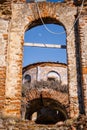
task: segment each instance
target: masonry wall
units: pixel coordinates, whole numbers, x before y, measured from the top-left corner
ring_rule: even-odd
[[[8,28],[9,22],[6,20],[0,19],[0,111],[1,117],[3,113],[3,109],[5,105],[5,93],[6,79],[6,73],[7,59],[7,53],[8,39]]]
[[[12,17],[10,25],[10,37],[8,47],[9,48],[8,53],[8,62],[7,71],[6,76],[7,74],[6,81],[6,91],[5,96],[6,94],[6,99],[5,101],[6,103],[4,111],[4,114],[7,116],[13,115],[15,118],[15,116],[20,117],[20,111],[21,101],[20,103],[21,96],[21,92],[22,74],[22,56],[23,50],[22,52],[23,44],[23,39],[25,30],[32,26],[32,22],[33,24],[33,26],[39,25],[40,19],[39,17],[37,8],[35,3],[25,4],[27,3],[13,3],[12,6]],[[50,22],[54,23],[55,21],[56,23],[60,22],[64,25],[67,34],[69,33],[68,30],[70,30],[73,23],[75,19],[76,9],[76,7],[65,3],[58,3],[54,4],[48,3],[41,2],[43,3],[38,3],[39,8],[41,11],[41,17],[45,18],[48,17]],[[72,38],[67,38],[67,46],[68,64],[68,69],[69,81],[68,79],[69,85],[69,90],[70,108],[70,116],[72,117],[76,116],[77,117],[79,113],[78,104],[77,84],[77,72],[76,68],[75,47],[75,40],[74,31],[72,31]],[[61,12],[63,12],[62,16],[61,13]],[[55,16],[54,14],[55,11]],[[73,70],[74,67],[74,72]],[[38,22],[37,20],[38,18]]]
[[[80,58],[81,63],[81,67],[82,81],[82,91],[84,98],[83,96],[84,104],[85,113],[87,116],[87,50],[86,52],[87,44],[87,10],[86,12],[87,7],[85,4],[85,7],[84,7],[81,15],[79,21],[79,32],[80,40],[79,38],[80,42],[80,48],[81,60]],[[80,9],[79,10],[80,12]]]
[[[73,25],[75,18],[76,11],[76,7],[65,3],[66,4],[62,3],[58,4],[45,3],[41,2],[43,3],[38,3],[39,9],[40,9],[42,13],[41,12],[41,17],[46,18],[46,17],[49,18],[49,22],[55,23],[54,22],[58,23],[59,21],[64,25],[67,34],[69,33],[68,31],[70,30],[72,25]],[[68,79],[69,84],[69,88],[70,110],[70,116],[72,117],[76,116],[77,117],[79,113],[79,109],[77,89],[77,72],[76,63],[76,59],[75,54],[76,56],[75,45],[75,39],[74,30],[72,30],[72,37],[67,38],[67,46],[68,64],[68,69],[69,81]],[[13,16],[12,17],[12,31],[18,32],[20,29],[21,27],[21,32],[24,31],[22,32],[26,31],[23,29],[28,29],[30,27],[35,26],[40,24],[40,21],[37,8],[35,3],[29,4],[23,4],[19,3],[21,4],[13,4],[12,7],[13,10],[11,11],[15,12]],[[20,38],[21,34],[20,36],[19,34],[19,40]],[[55,16],[54,14],[53,12],[55,12]],[[61,12],[63,12],[62,14],[61,16]],[[19,11],[20,13],[17,12]],[[19,16],[20,14],[20,18]],[[65,18],[66,16],[66,20]],[[32,24],[33,22],[33,26]],[[9,83],[10,85],[10,82]]]
[[[25,31],[33,27],[41,24],[41,22],[36,5],[35,3],[28,3],[30,4],[25,3],[25,1],[21,0],[23,1],[14,1],[12,4],[8,2],[8,7],[9,7],[7,12],[3,13],[3,9],[1,7],[0,20],[0,112],[5,115],[3,116],[9,117],[13,117],[20,118],[21,100],[21,96],[22,76],[22,65],[23,53],[24,35]],[[69,97],[70,117],[73,118],[77,118],[79,115],[79,109],[78,90],[79,92],[78,79],[79,75],[78,74],[78,65],[80,63],[81,78],[81,87],[83,91],[83,100],[85,108],[85,114],[87,114],[87,62],[87,55],[86,51],[87,43],[87,16],[86,1],[85,4],[84,10],[81,14],[81,16],[79,19],[79,28],[80,44],[79,55],[78,57],[77,55],[77,50],[78,46],[76,46],[76,41],[75,28],[72,28],[72,26],[74,23],[78,14],[77,6],[72,2],[74,1],[68,1],[68,0],[64,3],[45,3],[47,2],[38,3],[39,9],[41,13],[41,17],[46,20],[44,21],[47,23],[54,23],[63,25],[66,31],[67,37],[67,50],[68,70],[68,79],[69,93]],[[77,61],[77,56],[79,59],[79,63]],[[71,34],[70,32],[71,28],[72,30]],[[0,6],[2,7],[1,3]]]

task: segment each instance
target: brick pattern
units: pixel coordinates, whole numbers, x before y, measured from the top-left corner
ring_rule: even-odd
[[[29,109],[31,109],[32,103],[33,105],[32,110],[33,109],[37,109],[39,105],[38,103],[34,104],[33,104],[33,100],[34,101],[39,99],[40,101],[43,100],[44,107],[45,106],[49,105],[48,106],[52,103],[50,101],[46,102],[45,100],[47,99],[47,100],[51,99],[49,100],[53,100],[53,105],[55,101],[57,105],[57,106],[55,104],[55,107],[59,107],[60,105],[62,109],[62,112],[63,110],[66,116],[66,119],[69,115],[69,109],[68,94],[67,93],[63,93],[52,89],[44,88],[45,89],[41,88],[39,90],[34,88],[26,92],[26,97],[23,99],[24,103],[30,104],[29,107],[30,105]],[[25,104],[23,104],[22,109],[24,105]],[[35,108],[36,105],[37,108]],[[52,105],[51,108],[53,107]]]
[[[6,79],[7,77],[6,88],[6,103],[4,111],[4,115],[7,116],[7,117],[12,115],[13,117],[20,118],[21,101],[21,92],[22,76],[22,58],[23,48],[23,44],[21,35],[20,31],[19,33],[17,32],[18,33],[14,32],[11,32],[10,38],[10,42],[8,46],[9,50],[8,56],[8,60],[9,64],[7,68],[7,75]],[[16,36],[16,40],[15,38]]]
[[[71,4],[63,3],[52,3],[40,2],[42,3],[38,3],[39,9],[40,9],[40,13],[42,18],[50,18],[48,22],[50,23],[51,21],[51,24],[53,19],[53,22],[59,23],[59,21],[63,24],[66,29],[67,34],[69,33],[68,31],[70,30],[72,25],[73,25],[75,19],[74,15],[75,16],[77,12],[75,11],[77,10],[75,6]],[[38,13],[37,7],[35,3],[27,4],[19,3],[18,5],[17,3],[12,5],[12,12],[13,12],[11,24],[11,31],[16,33],[20,31],[21,28],[21,32],[25,32],[25,30],[32,27],[32,23],[34,27],[35,26],[40,24],[38,19],[40,19]],[[67,38],[67,49],[68,61],[68,65],[69,85],[69,91],[70,109],[70,116],[73,117],[78,117],[79,113],[78,105],[78,101],[77,84],[77,73],[75,53],[75,42],[74,29],[72,33],[72,38]],[[14,38],[12,35],[12,39],[13,43],[11,44],[14,44]],[[17,42],[18,44],[20,37],[19,35],[19,37],[15,43]],[[9,87],[11,83],[11,87],[13,83],[9,82]],[[12,86],[15,86],[18,84],[15,81],[15,85]],[[14,79],[14,77],[12,76],[10,77]],[[13,65],[12,60],[10,62],[12,63]],[[61,16],[61,12],[63,12],[62,14]],[[10,56],[10,51],[9,54]],[[55,11],[55,15],[54,13]],[[66,16],[66,20],[65,18]],[[20,42],[19,44],[21,44]],[[11,67],[10,69],[12,69]]]
[[[22,2],[15,1],[11,6],[11,4],[7,7],[10,8],[10,12],[6,10],[6,14],[2,14],[2,9],[1,8],[0,18],[0,72],[1,74],[3,70],[3,75],[1,75],[1,77],[0,81],[3,82],[1,88],[3,91],[5,96],[4,97],[0,95],[0,97],[6,98],[5,99],[5,106],[2,104],[1,108],[4,106],[4,115],[8,117],[8,116],[13,117],[20,118],[21,101],[20,103],[21,97],[22,72],[23,44],[24,34],[26,30],[37,25],[41,24],[40,17],[39,18],[37,7],[35,3],[26,3],[22,0],[20,1]],[[44,2],[38,3],[39,8],[40,12],[42,18],[44,18],[46,23],[60,23],[65,27],[67,36],[67,50],[68,70],[68,78],[69,92],[70,118],[74,118],[78,117],[79,113],[78,89],[78,81],[77,77],[78,77],[77,69],[77,65],[75,39],[76,39],[74,29],[72,29],[72,32],[69,36],[69,32],[75,20],[75,16],[77,15],[77,8],[73,3],[72,1],[67,0],[67,2],[63,3],[48,3]],[[81,50],[80,51],[81,55],[81,59],[82,77],[82,84],[84,96],[85,113],[87,114],[87,74],[86,70],[87,64],[87,55],[86,51],[87,43],[87,19],[86,2],[85,4],[79,21],[80,39],[80,46]],[[4,75],[4,78],[6,75],[6,78],[2,81]],[[0,7],[2,7],[2,5],[0,5]],[[4,104],[4,99],[1,102],[3,101]],[[4,5],[3,8],[5,7]]]
[[[0,67],[0,115],[2,110],[3,110],[5,103],[5,86],[6,72],[6,67]]]
[[[3,113],[3,109],[5,105],[5,92],[6,78],[6,69],[7,61],[6,63],[7,59],[7,50],[8,36],[8,21],[2,20],[1,18],[0,23],[0,113],[2,117]]]
[[[21,87],[21,71],[22,63],[21,65],[22,55],[22,44],[23,42],[21,38],[23,38],[24,32],[27,28],[30,23],[30,28],[33,22],[36,26],[37,24],[37,19],[39,19],[38,11],[35,3],[30,4],[26,4],[20,3],[18,4],[16,3],[12,5],[12,11],[13,13],[11,23],[10,39],[8,56],[8,60],[9,64],[7,70],[8,70],[7,74],[6,93],[6,104],[5,109],[6,115],[12,115],[12,111],[10,114],[11,109],[13,109],[13,107],[12,100],[13,102],[17,101],[16,99],[13,100],[13,96],[15,98],[15,96],[19,99],[21,90],[20,85]],[[39,8],[41,13],[41,17],[45,18],[47,17],[53,19],[57,24],[60,20],[65,27],[68,34],[68,30],[70,30],[73,23],[75,19],[74,16],[76,13],[76,7],[65,3],[61,4],[63,3],[58,4],[58,3],[53,4],[51,3],[41,2],[43,3],[38,3]],[[67,41],[68,51],[67,49],[68,56],[69,66],[68,64],[69,76],[69,86],[70,92],[69,90],[70,106],[71,109],[70,113],[72,113],[72,117],[78,116],[78,105],[77,88],[77,76],[75,75],[76,73],[76,66],[75,51],[73,51],[75,48],[74,42],[75,36],[74,38],[74,33],[73,31],[72,38],[72,43],[70,38]],[[9,98],[11,101],[12,102],[8,103],[9,99],[8,101]],[[63,15],[61,15],[61,12],[63,12]],[[74,96],[76,97],[74,99],[73,95]],[[72,71],[73,69],[74,67],[74,71]],[[15,111],[15,115],[17,114]],[[8,112],[9,109],[9,114]],[[13,114],[14,116],[14,111]],[[55,15],[54,13],[55,11]],[[65,18],[66,16],[66,20]],[[68,22],[69,20],[69,24]],[[15,38],[16,36],[16,40]],[[72,60],[73,58],[73,62]],[[74,78],[73,76],[74,74]],[[14,78],[14,82],[13,80]],[[9,85],[9,89],[8,87]],[[72,64],[73,63],[75,64]],[[19,66],[21,67],[18,67]],[[10,71],[11,70],[13,71]],[[74,92],[74,95],[73,94]],[[20,106],[20,103],[19,104]]]
[[[80,49],[81,55],[81,60],[82,74],[82,83],[84,98],[84,103],[85,113],[87,116],[87,50],[86,52],[87,44],[87,12],[84,12],[86,10],[83,9],[84,15],[81,15],[80,19],[79,20],[79,27],[80,37],[80,41],[81,51]]]
[[[68,104],[68,95],[65,93],[59,92],[55,90],[51,89],[41,89],[40,91],[36,89],[34,89],[30,90],[28,93],[27,91],[26,100],[29,101],[40,98],[40,97],[42,93],[42,98],[46,98],[53,99],[59,102],[63,105],[67,106]],[[62,98],[61,99],[61,97],[62,97]]]
[[[9,129],[18,130],[49,130],[47,129],[54,130],[77,130],[77,128],[80,130],[82,129],[82,126],[84,130],[86,130],[87,126],[86,128],[87,125],[83,125],[86,123],[86,118],[84,121],[84,119],[80,121],[75,122],[77,121],[69,120],[66,121],[68,122],[59,122],[54,125],[50,125],[36,124],[33,122],[26,120],[27,121],[21,120],[23,121],[8,120],[0,120],[1,126],[0,124],[0,129],[3,130]],[[84,124],[82,123],[85,122]]]

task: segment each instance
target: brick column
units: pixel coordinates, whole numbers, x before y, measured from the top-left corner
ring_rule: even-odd
[[[5,101],[5,86],[6,72],[6,67],[4,66],[0,66],[0,115],[4,114],[2,112],[4,107]]]
[[[76,50],[75,43],[75,39],[74,28],[71,33],[67,39],[67,47],[68,61],[68,81],[69,91],[69,95],[70,109],[70,117],[73,118],[77,118],[79,114],[79,108],[78,95],[78,91],[77,87],[78,89],[77,78],[77,72],[76,57]]]
[[[6,87],[6,98],[4,114],[5,117],[20,118],[21,101],[21,94],[22,78],[22,60],[23,46],[23,42],[21,34],[22,33],[17,31],[15,32],[10,32],[10,38],[8,48],[8,61],[7,72]]]
[[[80,17],[79,22],[79,29],[80,41],[80,45],[81,51],[80,49],[81,57],[81,61],[82,75],[82,84],[83,92],[84,98],[83,96],[84,100],[84,106],[86,116],[87,114],[87,48],[86,50],[87,46],[87,15],[84,15]]]
[[[3,116],[3,110],[5,103],[5,90],[6,76],[6,58],[7,56],[6,57],[7,53],[7,49],[8,35],[8,31],[7,33],[8,27],[8,21],[7,21],[0,19],[0,115]]]

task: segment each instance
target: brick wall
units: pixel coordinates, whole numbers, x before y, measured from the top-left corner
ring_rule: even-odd
[[[20,114],[21,104],[20,99],[21,101],[21,94],[22,74],[22,66],[23,50],[23,46],[24,34],[26,30],[37,25],[41,24],[40,17],[39,18],[37,7],[35,3],[26,3],[23,1],[16,3],[16,2],[11,4],[5,8],[9,7],[8,11],[12,11],[11,12],[5,11],[7,12],[3,14],[2,4],[0,3],[1,10],[0,17],[0,69],[0,98],[0,104],[1,102],[0,111],[1,111],[4,106],[4,108],[2,112],[6,116],[10,116],[20,118]],[[79,77],[78,70],[78,64],[80,63],[81,64],[82,84],[84,99],[85,112],[87,115],[87,82],[86,84],[87,78],[87,55],[86,51],[87,43],[87,20],[86,1],[81,16],[79,20],[80,42],[80,53],[79,59],[79,63],[77,61],[77,51],[78,46],[76,46],[76,41],[77,39],[75,33],[75,28],[72,28],[72,26],[75,20],[78,13],[77,11],[77,7],[74,5],[72,1],[68,1],[64,3],[48,3],[44,2],[38,3],[39,8],[41,15],[41,17],[46,20],[44,21],[47,23],[55,23],[59,24],[61,23],[64,27],[66,31],[67,37],[67,45],[68,75],[69,96],[70,116],[71,118],[75,118],[78,117],[79,113],[78,89],[79,85],[78,84],[78,75]],[[71,27],[72,31],[70,34]],[[3,92],[2,94],[1,92],[2,90]],[[5,6],[4,4],[3,9]]]
[[[5,92],[6,78],[6,72],[7,58],[7,50],[8,36],[8,21],[6,21],[2,19],[0,21],[0,113],[1,115],[1,111],[3,115],[3,110],[5,103]]]
[[[82,14],[79,20],[79,28],[80,42],[80,46],[81,60],[80,58],[81,62],[81,66],[82,78],[82,86],[84,98],[83,97],[84,101],[84,105],[86,116],[87,114],[87,54],[86,50],[87,46],[87,12],[85,11],[87,8],[87,7],[86,5],[83,9]]]
[[[47,3],[41,2],[43,3],[38,3],[39,9],[40,9],[41,15],[42,18],[46,18],[46,17],[50,19],[49,21],[50,23],[54,22],[59,23],[59,22],[63,24],[66,29],[67,36],[69,34],[69,30],[70,30],[74,22],[75,18],[74,16],[75,16],[77,12],[75,11],[77,10],[75,6],[71,4],[62,3],[58,4],[60,3],[53,4],[51,3]],[[77,72],[76,63],[76,59],[75,54],[76,56],[75,47],[75,40],[74,29],[72,32],[72,37],[67,37],[67,46],[68,64],[68,78],[69,90],[70,108],[70,116],[73,117],[78,116],[79,114],[79,109],[77,88]],[[13,4],[12,7],[12,12],[13,12],[11,24],[12,25],[12,29],[10,30],[17,32],[21,30],[21,32],[25,32],[27,28],[28,29],[31,28],[33,23],[33,26],[39,25],[40,23],[40,16],[39,18],[37,7],[35,3],[27,4],[20,3],[18,4]],[[20,40],[20,35],[19,38]],[[55,11],[55,15],[54,13]],[[62,12],[62,16],[61,14]]]

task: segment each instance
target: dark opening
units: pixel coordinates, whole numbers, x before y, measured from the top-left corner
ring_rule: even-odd
[[[59,111],[48,107],[42,107],[41,109],[37,111],[37,118],[35,122],[38,124],[54,124],[58,122],[59,121],[64,121],[65,119],[65,117],[62,112]]]
[[[31,82],[31,76],[28,74],[26,74],[24,78],[26,79],[24,80],[28,80],[26,81]]]
[[[51,78],[51,76],[49,79],[49,76],[47,80],[50,81],[55,81],[55,78]]]
[[[40,99],[35,99],[29,102],[29,104],[26,109],[26,119],[31,120],[36,122],[34,123],[41,124],[54,124],[60,121],[65,121],[67,118],[67,113],[65,107],[60,104],[60,103],[55,100],[47,98],[44,98]]]

